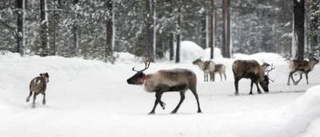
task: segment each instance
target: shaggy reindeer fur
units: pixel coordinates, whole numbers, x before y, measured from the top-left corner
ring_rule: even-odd
[[[290,85],[290,77],[293,82],[295,86],[296,85],[300,82],[300,81],[302,78],[302,74],[305,73],[306,80],[307,84],[309,84],[308,79],[308,73],[313,70],[314,66],[319,63],[319,60],[318,60],[314,58],[309,58],[309,61],[303,60],[305,61],[293,60],[289,63],[290,73],[289,71],[288,81],[287,85]],[[293,75],[295,72],[299,72],[300,73],[300,77],[298,81],[296,81],[293,79]]]
[[[236,92],[235,90],[235,95],[237,95],[239,94],[238,89],[238,83],[241,78],[246,78],[251,79],[251,86],[249,94],[252,94],[252,88],[254,83],[255,83],[257,88],[257,92],[260,94],[261,92],[259,87],[258,84],[259,83],[265,92],[268,92],[269,90],[268,86],[269,84],[269,80],[268,76],[264,74],[266,69],[261,66],[260,66],[258,62],[254,60],[235,60],[232,66],[235,82],[235,86]]]
[[[155,93],[156,97],[153,108],[149,114],[154,114],[156,108],[159,103],[164,110],[165,108],[165,104],[161,99],[162,94],[165,92],[175,91],[180,92],[180,100],[178,104],[174,110],[173,109],[172,113],[176,113],[181,105],[185,98],[185,93],[189,88],[194,95],[196,99],[198,108],[198,113],[202,113],[201,112],[198,95],[196,90],[196,86],[197,82],[196,76],[192,71],[185,69],[173,69],[169,70],[161,70],[155,73],[151,74],[145,74],[141,71],[137,71],[137,73],[126,81],[128,84],[143,85],[144,85],[144,89],[148,92]]]

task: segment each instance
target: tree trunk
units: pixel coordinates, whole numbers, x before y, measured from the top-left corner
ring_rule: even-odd
[[[170,33],[169,40],[169,57],[170,61],[174,59],[174,34],[172,33]]]
[[[295,40],[295,44],[297,45],[298,50],[296,55],[298,60],[304,60],[304,24],[305,4],[305,0],[294,0],[294,35],[293,35]]]
[[[106,26],[106,61],[111,61],[109,62],[114,63],[113,50],[113,43],[114,39],[112,38],[114,38],[113,33],[114,35],[113,29],[114,31],[113,26],[113,0],[108,0],[106,3],[107,11],[108,15],[107,13]]]
[[[155,38],[157,38],[156,34],[157,30],[156,17],[157,19],[156,12],[156,0],[151,0],[151,7],[153,15],[152,18],[152,24],[153,22],[152,27],[153,31],[152,29],[153,35],[152,33],[153,38],[152,43],[153,41],[152,46],[152,55],[153,61],[155,60],[156,50],[156,45],[157,41],[156,43],[157,39]]]
[[[25,42],[26,44],[25,39],[25,10],[26,0],[16,0],[16,5],[18,10],[17,11],[18,16],[17,21],[18,32],[17,35],[17,52],[20,53],[21,56],[24,56],[25,54]]]
[[[214,57],[215,40],[215,1],[213,0],[211,0],[211,7],[210,16],[211,14],[210,19],[210,37],[209,41],[210,51],[210,59],[213,59]]]
[[[182,19],[181,15],[182,17],[181,9],[181,5],[180,6],[178,9],[177,25],[177,29],[176,42],[176,58],[175,62],[178,63],[180,62],[180,52],[181,36],[181,17]],[[180,0],[181,3],[179,3],[182,4],[182,1]]]
[[[222,53],[224,57],[229,58],[231,57],[230,42],[230,11],[229,13],[230,9],[230,0],[223,0],[223,38]]]
[[[60,30],[59,26],[60,22],[60,16],[59,12],[61,11],[59,11],[61,8],[61,4],[62,6],[61,0],[55,0],[54,3],[54,7],[55,9],[53,15],[53,19],[52,23],[53,21],[52,34],[52,43],[49,44],[51,45],[53,49],[52,53],[53,55],[57,55],[57,49],[59,44],[57,44],[59,31]]]
[[[73,26],[72,32],[73,36],[73,45],[74,43],[72,51],[74,55],[77,55],[79,50],[79,46],[78,33],[78,29],[77,14],[78,14],[77,11],[74,11],[74,15]],[[77,6],[77,5],[79,2],[79,0],[74,0],[73,2],[73,6]]]
[[[319,9],[319,7],[317,5],[317,0],[311,0],[311,19],[310,23],[311,39],[311,44],[310,42],[311,49],[310,53],[313,57],[315,55],[315,51],[317,50],[318,39],[317,39],[318,37],[317,30],[319,26],[318,22],[319,18],[319,14],[317,14],[317,12]]]
[[[146,23],[145,21],[146,27],[146,45],[146,54],[145,56],[149,61],[154,62],[154,30],[153,19],[153,15],[154,9],[153,11],[154,5],[154,0],[146,0],[146,10],[147,8],[146,17]]]
[[[49,50],[48,45],[48,20],[46,10],[47,12],[47,0],[40,0],[40,12],[41,26],[40,24],[41,28],[40,33],[41,41],[42,51],[41,56],[47,56],[49,51],[47,50]]]

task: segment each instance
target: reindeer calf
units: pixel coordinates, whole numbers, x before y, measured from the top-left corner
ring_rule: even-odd
[[[287,85],[290,85],[290,77],[293,82],[295,86],[296,85],[300,82],[300,81],[302,78],[302,74],[305,73],[306,80],[307,84],[309,84],[308,79],[308,73],[313,70],[314,66],[319,63],[319,60],[318,60],[314,58],[309,58],[309,61],[303,60],[305,61],[293,60],[289,63],[289,68],[290,70],[288,78],[288,82]],[[293,75],[295,72],[299,72],[300,74],[300,79],[297,81],[296,82],[293,78]]]
[[[233,62],[232,68],[234,76],[235,82],[235,86],[236,92],[235,90],[235,95],[237,95],[239,94],[238,89],[238,84],[240,79],[243,78],[247,78],[251,79],[251,86],[249,94],[252,94],[252,88],[254,83],[255,83],[257,88],[257,92],[260,94],[261,92],[259,87],[258,84],[259,83],[265,92],[268,92],[269,90],[268,86],[269,84],[269,79],[268,75],[265,75],[265,69],[262,65],[261,67],[258,62],[254,60],[237,60]],[[271,68],[271,70],[266,70],[269,72],[275,68]]]
[[[205,82],[208,81],[208,75],[210,75],[210,81],[214,81],[215,79],[214,75],[215,71],[215,63],[212,61],[203,61],[200,59],[198,59],[192,62],[194,65],[198,65],[198,66],[204,73],[204,80]]]
[[[215,68],[213,75],[215,75],[215,73],[219,73],[221,81],[223,81],[222,73],[224,76],[225,81],[227,79],[226,76],[226,66],[222,64],[217,64],[216,63]],[[212,76],[210,77],[214,77],[216,76]]]
[[[41,73],[40,76],[37,77],[31,80],[29,87],[30,92],[28,98],[27,96],[26,102],[29,102],[30,98],[32,95],[33,93],[33,100],[32,107],[35,108],[35,104],[36,96],[41,93],[43,95],[43,99],[42,104],[45,105],[46,103],[46,95],[45,91],[46,91],[47,84],[49,81],[49,77],[48,73]]]
[[[165,108],[165,104],[161,99],[163,93],[166,92],[175,91],[180,92],[180,100],[178,104],[174,110],[170,113],[176,113],[181,105],[185,98],[185,93],[189,88],[191,91],[196,98],[198,109],[197,113],[201,113],[201,112],[198,95],[196,89],[196,85],[197,81],[196,76],[192,71],[185,69],[181,69],[161,70],[152,74],[144,74],[143,71],[147,69],[149,66],[150,62],[146,63],[146,67],[142,70],[138,71],[133,69],[131,70],[137,71],[137,73],[128,79],[127,82],[129,84],[140,85],[144,85],[144,89],[148,92],[155,92],[156,99],[154,103],[154,107],[153,108],[149,114],[154,114],[156,108],[159,103],[164,110]]]

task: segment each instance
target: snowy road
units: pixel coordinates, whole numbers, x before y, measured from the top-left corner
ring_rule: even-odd
[[[241,80],[239,85],[240,96],[234,96],[233,76],[230,69],[226,71],[228,80],[221,82],[218,76],[216,82],[203,82],[202,72],[195,66],[190,63],[175,64],[166,62],[151,64],[150,69],[145,73],[151,73],[157,70],[180,67],[190,69],[197,73],[198,81],[198,91],[203,114],[196,114],[196,101],[191,92],[186,92],[186,98],[176,115],[169,114],[179,102],[179,93],[164,93],[162,100],[167,104],[165,111],[158,107],[155,115],[146,115],[151,110],[155,98],[154,94],[146,93],[141,86],[134,86],[126,84],[126,79],[135,73],[131,71],[132,66],[143,67],[141,63],[119,63],[115,65],[107,64],[95,61],[87,61],[80,59],[68,59],[57,57],[49,57],[45,58],[33,57],[20,58],[14,55],[1,55],[0,60],[1,69],[0,84],[0,135],[4,137],[67,137],[74,136],[79,137],[98,136],[123,137],[132,136],[130,137],[152,136],[161,137],[165,136],[176,137],[186,136],[191,137],[206,137],[210,136],[227,137],[263,137],[278,136],[290,118],[291,106],[297,99],[303,95],[308,88],[320,84],[319,74],[320,70],[319,64],[310,74],[309,85],[305,84],[304,78],[298,86],[286,86],[288,70],[286,62],[282,61],[275,63],[275,71],[270,73],[270,77],[276,80],[270,84],[270,93],[258,95],[254,87],[254,95],[248,95],[250,80]],[[42,96],[38,96],[35,110],[31,108],[31,104],[25,102],[28,92],[29,81],[40,72],[49,71],[50,79],[47,92],[47,106],[41,106]],[[229,68],[233,60],[220,60]]]

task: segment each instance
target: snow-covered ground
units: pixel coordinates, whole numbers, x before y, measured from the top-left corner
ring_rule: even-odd
[[[310,85],[306,85],[305,78],[297,85],[287,86],[288,64],[283,58],[276,54],[270,53],[260,53],[252,55],[235,54],[234,59],[226,59],[219,57],[214,61],[225,64],[227,68],[227,81],[220,81],[220,77],[216,75],[216,82],[203,82],[203,75],[199,68],[188,61],[178,64],[167,61],[161,61],[157,63],[152,63],[146,73],[153,73],[160,69],[181,68],[187,68],[193,70],[198,76],[198,91],[203,114],[196,113],[196,101],[191,92],[186,92],[186,98],[176,115],[170,114],[179,101],[179,94],[175,92],[165,93],[162,98],[166,105],[166,109],[162,110],[159,105],[155,115],[147,115],[152,108],[155,96],[144,91],[142,86],[127,85],[126,80],[135,73],[130,69],[135,65],[137,69],[145,67],[142,62],[127,53],[119,53],[119,59],[114,65],[92,60],[85,60],[77,58],[47,57],[42,58],[37,56],[21,57],[17,54],[7,53],[0,56],[0,137],[86,137],[90,136],[95,137],[107,136],[112,137],[146,137],[150,136],[157,137],[214,137],[291,137],[295,136],[302,137],[320,136],[320,68],[318,64],[309,75]],[[257,94],[254,87],[254,95],[248,95],[250,82],[244,79],[240,81],[239,88],[240,96],[234,96],[233,76],[231,70],[231,65],[234,60],[239,58],[244,59],[255,59],[261,62],[273,63],[276,69],[270,72],[270,77],[275,80],[270,86],[270,93]],[[42,72],[48,72],[50,76],[47,91],[47,106],[41,105],[42,95],[38,96],[35,110],[31,107],[31,103],[26,103],[25,100],[28,94],[28,88],[30,80]],[[194,59],[196,55],[183,54],[183,58]],[[207,57],[207,50],[203,50],[203,58]],[[192,52],[199,49],[190,48]]]

